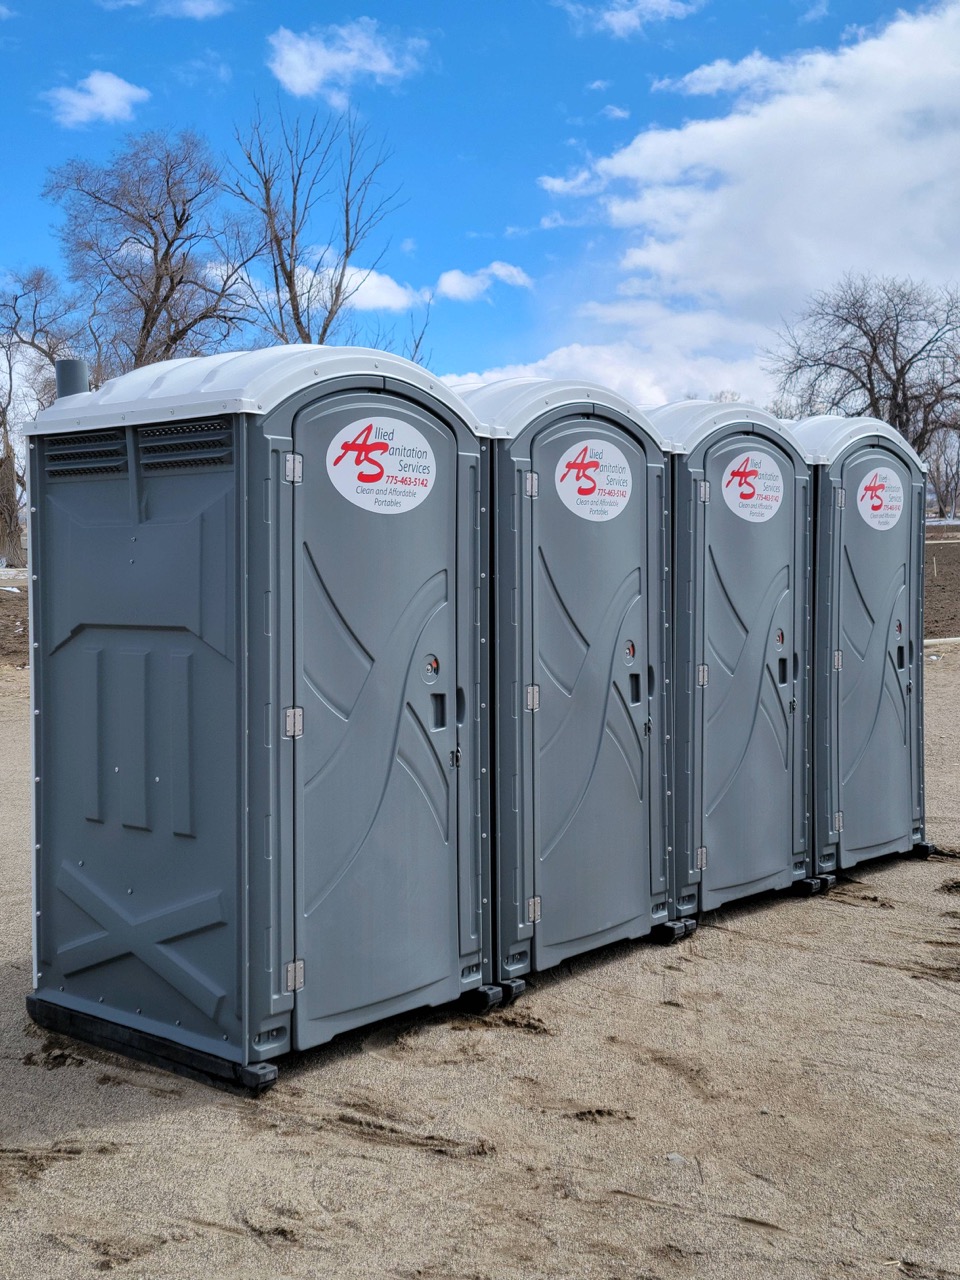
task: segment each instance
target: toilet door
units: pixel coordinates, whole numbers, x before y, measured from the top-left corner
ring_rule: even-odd
[[[456,641],[457,447],[454,435],[442,422],[408,402],[381,395],[346,393],[321,400],[296,416],[293,447],[302,460],[302,482],[294,489],[294,699],[303,723],[295,723],[295,886],[297,956],[304,961],[303,986],[295,1001],[298,1048],[325,1041],[340,1030],[409,1008],[456,998],[460,991],[458,916],[459,847],[457,826],[458,754]]]
[[[534,931],[535,965],[542,969],[604,943],[649,932],[651,905],[650,735],[647,583],[646,457],[631,437],[595,420],[562,422],[541,431],[533,440],[532,463],[540,492],[531,504],[533,609],[530,662],[537,706],[533,719],[535,893],[540,900],[541,918]]]

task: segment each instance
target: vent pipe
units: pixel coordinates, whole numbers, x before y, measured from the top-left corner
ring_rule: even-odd
[[[85,360],[74,358],[63,358],[55,360],[56,386],[57,398],[88,392],[90,388],[90,383],[88,367]]]

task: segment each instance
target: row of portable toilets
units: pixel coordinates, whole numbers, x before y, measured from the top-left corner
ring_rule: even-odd
[[[879,421],[823,418],[789,426],[748,405],[686,402],[642,412],[616,394],[588,384],[513,380],[458,395],[418,367],[383,352],[283,347],[154,365],[60,400],[38,417],[29,438],[35,761],[35,989],[29,1011],[40,1023],[171,1067],[260,1089],[276,1078],[275,1057],[393,1014],[470,995],[481,1005],[517,995],[527,974],[615,940],[689,933],[700,912],[763,891],[827,886],[838,868],[924,844],[921,674],[924,467],[902,438]]]

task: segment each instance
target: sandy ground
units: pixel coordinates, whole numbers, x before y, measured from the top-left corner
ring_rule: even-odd
[[[321,1276],[445,1280],[671,1280],[675,1277],[876,1280],[896,1274],[931,1280],[960,1278],[960,859],[894,860],[861,869],[826,898],[770,898],[713,914],[694,937],[676,947],[620,946],[539,979],[521,1003],[483,1020],[448,1010],[394,1021],[284,1064],[278,1086],[259,1100],[230,1096],[44,1034],[27,1021],[23,1003],[30,984],[30,927],[27,672],[0,667],[0,1049],[6,1073],[0,1115],[0,1277],[52,1280],[108,1273],[151,1280],[275,1280]],[[933,841],[960,847],[960,644],[933,650],[926,667],[928,813]]]
[[[926,571],[924,601],[925,613],[925,634],[929,637],[960,637],[960,538],[954,525],[935,529],[937,537],[926,542]],[[29,649],[27,611],[28,607],[26,573],[0,569],[0,665],[22,666],[27,664]]]
[[[928,541],[925,550],[925,589],[924,593],[925,635],[936,637],[960,637],[960,536],[948,540]]]

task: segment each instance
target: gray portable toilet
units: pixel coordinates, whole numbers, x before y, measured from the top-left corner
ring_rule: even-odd
[[[156,364],[56,402],[33,425],[29,439],[35,761],[35,989],[29,1012],[41,1024],[185,1071],[260,1088],[277,1076],[269,1059],[399,1011],[452,1000],[483,984],[479,703],[486,700],[478,607],[487,542],[480,506],[480,449],[463,403],[424,370],[398,357],[368,350],[291,346]]]
[[[668,658],[665,601],[669,598],[666,460],[659,434],[634,407],[613,392],[581,383],[519,379],[463,392],[492,451],[494,520],[495,854],[498,980],[506,985],[604,943],[648,934],[669,917],[667,844]]]
[[[814,721],[813,750],[814,870],[828,873],[880,855],[926,848],[924,822],[922,662],[925,465],[899,432],[876,419],[821,416],[794,425],[795,435],[815,463]]]
[[[711,910],[733,899],[809,880],[807,704],[809,649],[809,468],[789,429],[763,410],[742,404],[687,401],[647,411],[652,423],[672,442],[674,475],[674,833],[678,902],[687,909],[698,899],[701,910]]]

